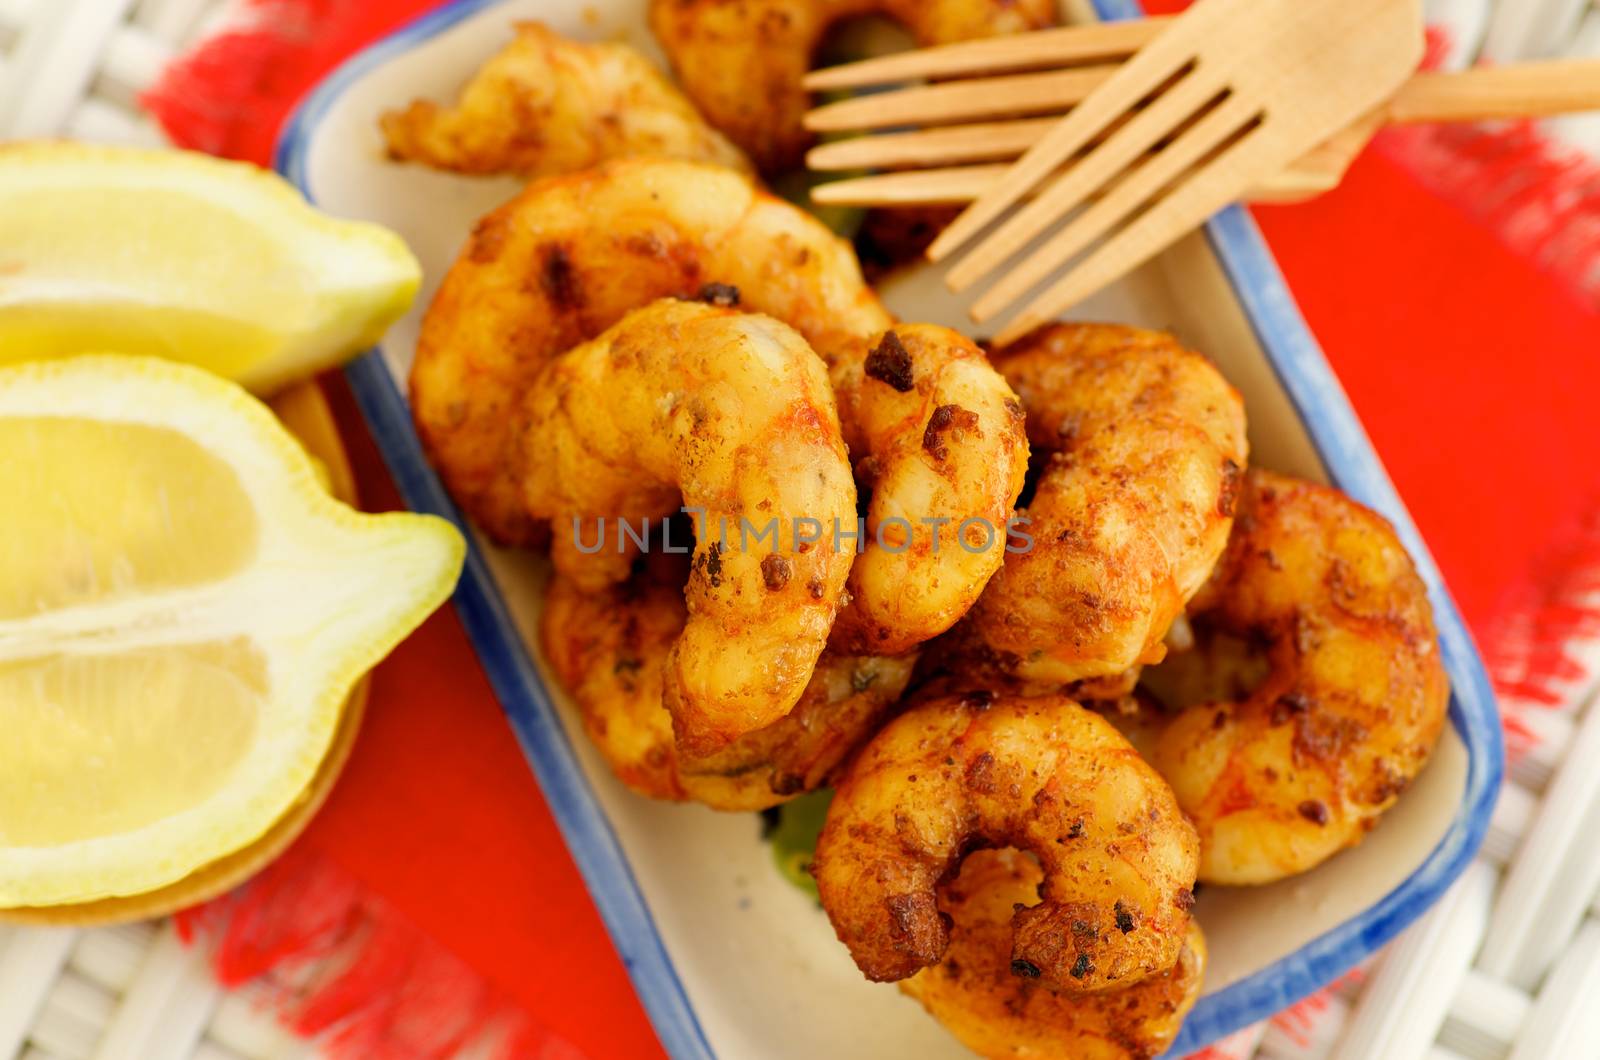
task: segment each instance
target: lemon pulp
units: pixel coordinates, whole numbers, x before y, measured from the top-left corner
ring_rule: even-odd
[[[171,645],[103,655],[58,653],[0,664],[0,697],[13,738],[0,744],[0,842],[22,846],[52,846],[139,829],[203,802],[223,786],[254,736],[269,689],[265,660],[255,645],[241,638],[224,642]]]
[[[0,906],[57,904],[153,890],[247,844],[271,827],[310,781],[333,734],[343,700],[356,680],[447,596],[460,571],[465,542],[444,520],[410,514],[362,515],[330,498],[305,452],[261,404],[236,386],[193,368],[144,358],[98,356],[0,368],[0,600]]]
[[[257,546],[258,527],[255,513],[234,469],[184,435],[166,428],[53,417],[19,417],[0,421],[0,452],[8,456],[0,470],[0,492],[10,512],[0,543],[0,619],[19,618],[79,602],[212,581],[244,567]]]

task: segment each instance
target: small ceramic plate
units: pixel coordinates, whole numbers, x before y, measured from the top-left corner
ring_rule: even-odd
[[[1365,842],[1304,876],[1256,889],[1205,888],[1197,909],[1213,955],[1206,989],[1174,1051],[1189,1050],[1276,1011],[1341,974],[1414,920],[1465,867],[1485,832],[1503,766],[1498,719],[1481,665],[1439,576],[1322,354],[1310,336],[1247,213],[1235,208],[1076,312],[1076,316],[1169,328],[1214,359],[1246,398],[1253,461],[1335,484],[1393,520],[1430,585],[1453,690],[1450,724],[1429,767]],[[533,647],[545,560],[496,550],[477,541],[455,602],[663,1043],[677,1057],[958,1057],[966,1054],[914,1001],[861,977],[814,902],[778,877],[755,817],[646,801],[623,790],[593,753]],[[468,179],[386,161],[376,122],[382,112],[420,96],[445,100],[508,38],[515,19],[538,18],[574,38],[628,40],[660,58],[643,20],[645,0],[459,0],[353,58],[307,100],[281,142],[278,167],[326,211],[383,223],[403,234],[422,261],[427,284],[415,312],[391,331],[385,345],[349,369],[364,411],[410,505],[461,520],[423,455],[411,425],[404,386],[422,309],[479,216],[517,191],[516,181]],[[882,292],[901,317],[962,326],[965,307],[924,270],[899,275]],[[1136,14],[1129,2],[1101,0],[1102,17]]]

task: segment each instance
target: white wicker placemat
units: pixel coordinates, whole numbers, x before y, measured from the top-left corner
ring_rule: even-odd
[[[1600,1056],[1600,722],[1600,629],[1590,629],[1589,638],[1566,644],[1567,671],[1551,703],[1525,704],[1507,696],[1503,705],[1527,732],[1526,749],[1515,759],[1481,857],[1441,903],[1361,971],[1324,993],[1205,1051],[1216,1060],[1590,1060]],[[32,1060],[292,1060],[315,1055],[315,1048],[282,1031],[251,989],[218,989],[201,954],[182,945],[170,921],[112,928],[77,930],[0,927],[0,1057]],[[105,142],[162,144],[162,133],[136,103],[167,63],[231,14],[217,0],[0,0],[0,140],[55,135]],[[1497,61],[1550,54],[1600,54],[1600,10],[1578,0],[1428,0],[1430,18],[1453,29],[1451,65],[1464,65],[1480,52]],[[1504,684],[1514,678],[1519,651],[1547,650],[1541,629],[1508,632],[1496,675]],[[1591,151],[1600,149],[1600,117],[1551,123],[1558,135]],[[1564,587],[1566,606],[1600,608],[1600,571],[1587,571],[1588,583]],[[1600,546],[1600,524],[1589,529]]]
[[[80,930],[0,926],[0,1059],[55,1060],[293,1060],[314,1055],[314,1048],[283,1030],[250,990],[222,991],[199,954],[181,943],[171,922],[151,922],[112,928]],[[0,140],[57,135],[100,142],[157,145],[167,142],[158,127],[138,106],[137,99],[168,64],[225,12],[216,0],[0,0]]]

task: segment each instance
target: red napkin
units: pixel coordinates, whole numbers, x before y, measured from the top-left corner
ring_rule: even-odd
[[[276,983],[286,1019],[304,1031],[336,1030],[345,1056],[441,1056],[489,1022],[504,1024],[506,1055],[659,1056],[659,1047],[452,611],[437,615],[377,671],[368,720],[349,767],[325,809],[290,854],[237,896],[191,916],[187,926],[217,948],[218,972],[229,982],[260,976]],[[1367,153],[1342,187],[1312,204],[1255,211],[1314,331],[1322,341],[1476,633],[1490,642],[1510,616],[1539,621],[1551,642],[1594,615],[1550,606],[1551,593],[1572,573],[1541,558],[1561,541],[1593,544],[1565,549],[1566,563],[1600,566],[1600,506],[1600,357],[1600,317],[1376,151]],[[149,97],[152,108],[183,143],[266,163],[279,122],[303,91],[350,53],[431,5],[421,0],[337,4],[327,0],[265,0],[274,29],[234,34],[181,64]],[[397,508],[398,500],[340,378],[327,379],[368,508]],[[1534,689],[1563,665],[1556,650],[1518,673]]]

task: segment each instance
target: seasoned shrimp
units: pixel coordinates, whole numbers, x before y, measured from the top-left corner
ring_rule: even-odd
[[[723,167],[672,160],[624,159],[582,173],[539,181],[480,221],[424,317],[410,383],[413,409],[420,436],[455,499],[490,536],[503,544],[527,544],[536,537],[513,471],[513,411],[544,362],[615,324],[625,313],[662,296],[692,296],[704,289],[786,322],[823,353],[887,328],[892,320],[864,281],[851,249],[812,216],[755,188],[749,179]]]
[[[964,860],[958,876],[939,889],[939,909],[950,918],[950,945],[942,962],[900,982],[901,990],[917,1000],[964,1045],[980,1055],[998,1060],[1148,1060],[1165,1052],[1200,993],[1206,958],[1205,942],[1198,925],[1191,922],[1176,965],[1127,988],[1091,995],[1065,995],[1013,972],[1010,921],[1015,906],[1035,903],[1043,874],[1035,860],[1011,848],[977,851]]]
[[[715,807],[755,811],[830,784],[847,758],[895,711],[911,678],[918,654],[914,651],[898,656],[842,655],[831,650],[824,651],[798,704],[784,719],[740,738],[723,751],[699,758],[680,756],[680,778],[690,797]]]
[[[1210,573],[1227,540],[1240,473],[1247,455],[1242,400],[1208,360],[1162,333],[1104,325],[1054,325],[996,354],[995,365],[1021,396],[1031,444],[1050,455],[1023,516],[1031,543],[1010,553],[953,638],[953,650],[1004,676],[1047,686],[1115,675],[1162,658],[1167,630]]]
[[[802,81],[827,30],[841,20],[882,13],[905,26],[921,47],[1043,28],[1054,23],[1056,0],[650,0],[650,23],[686,92],[708,119],[748,153],[762,172],[770,174],[796,168],[812,138],[800,122],[809,102]]]
[[[801,696],[833,623],[852,558],[849,553],[806,540],[808,519],[830,527],[855,520],[856,494],[824,365],[796,331],[772,318],[686,301],[664,299],[633,312],[597,338],[548,363],[531,382],[521,416],[523,498],[531,515],[557,520],[552,557],[557,570],[591,589],[627,576],[608,549],[591,555],[575,520],[608,519],[640,523],[685,508],[700,513],[692,569],[686,590],[689,617],[666,662],[665,699],[686,752],[705,755],[786,715]]]
[[[711,126],[649,60],[625,43],[583,43],[564,38],[539,22],[518,22],[513,40],[476,73],[452,108],[422,99],[380,118],[390,157],[470,175],[511,174],[531,178],[575,172],[619,156],[652,155],[708,162],[747,171],[751,166],[741,151]]]
[[[795,710],[774,724],[746,735],[712,757],[690,760],[679,753],[662,695],[665,658],[684,625],[686,612],[682,589],[689,570],[685,557],[653,552],[643,559],[645,567],[627,581],[593,593],[558,575],[548,584],[541,621],[541,643],[561,682],[573,695],[592,741],[617,777],[641,795],[664,800],[695,800],[718,810],[747,811],[763,809],[827,784],[845,758],[871,734],[894,707],[911,676],[915,655],[892,658],[845,656],[824,652]]]
[[[954,622],[987,581],[1003,554],[1002,528],[1016,498],[1026,449],[1010,389],[973,345],[947,329],[907,325],[887,340],[891,319],[863,280],[851,250],[810,214],[756,190],[748,179],[713,166],[635,158],[580,175],[538,182],[480,223],[467,250],[452,268],[425,318],[412,375],[412,402],[420,434],[456,500],[501,543],[530,544],[536,522],[522,501],[511,411],[544,363],[655,296],[700,294],[777,318],[795,328],[831,366],[857,468],[876,475],[868,540],[836,646],[851,654],[897,654]],[[954,535],[974,517],[996,528],[994,547],[971,553]],[[919,536],[898,556],[891,522],[881,549],[875,539],[883,519],[906,518]],[[930,540],[935,527],[944,528],[938,553]],[[869,376],[865,365],[876,357],[880,377]]]
[[[951,330],[933,325],[901,325],[869,341],[855,344],[833,357],[831,376],[858,482],[872,493],[865,526],[866,548],[850,570],[850,602],[837,619],[829,643],[842,650],[896,655],[949,629],[969,608],[1005,558],[1006,528],[1027,471],[1028,449],[1021,404],[976,345]]]
[[[1428,761],[1447,709],[1448,688],[1425,586],[1386,520],[1333,489],[1254,469],[1245,478],[1235,530],[1216,572],[1190,608],[1195,623],[1265,646],[1269,672],[1249,695],[1185,708],[1160,732],[1151,761],[1168,779],[1201,833],[1201,880],[1226,884],[1260,884],[1308,870],[1364,836]]]
[[[1166,783],[1106,720],[1061,696],[1000,696],[979,692],[924,701],[892,721],[864,747],[841,780],[819,840],[813,869],[824,909],[865,976],[876,981],[903,979],[942,959],[950,931],[937,906],[936,888],[975,846],[1013,846],[1034,854],[1042,866],[1041,902],[1016,911],[1008,957],[1015,972],[1074,994],[1124,987],[1170,968],[1177,961],[1188,927],[1199,842]]]
[[[540,622],[540,645],[556,676],[578,706],[588,736],[617,778],[639,794],[668,801],[687,797],[679,780],[671,722],[663,701],[664,663],[687,618],[682,589],[689,570],[682,557],[652,552],[640,558],[643,569],[629,579],[598,590],[587,589],[559,574],[553,574],[546,586]]]

